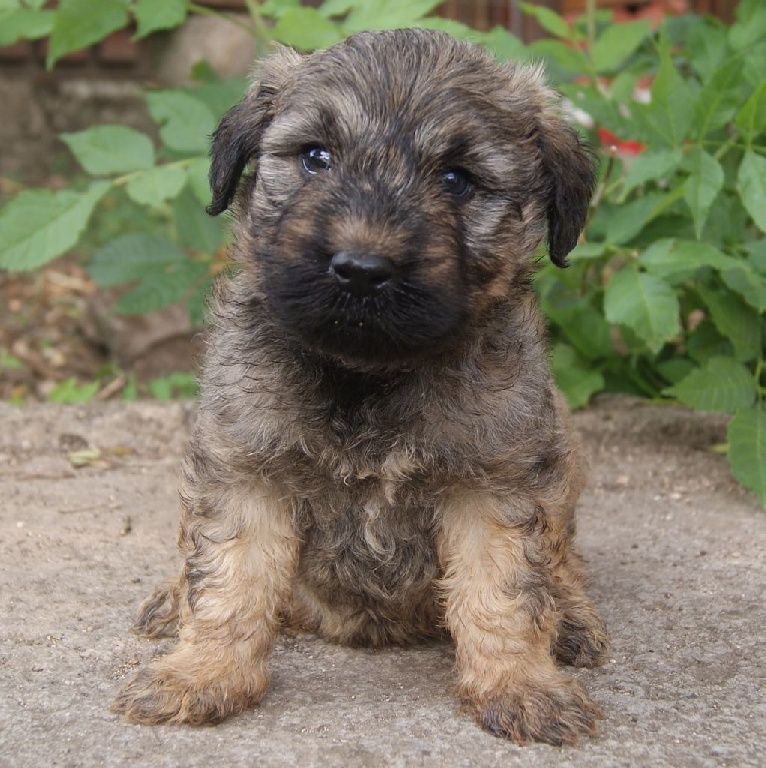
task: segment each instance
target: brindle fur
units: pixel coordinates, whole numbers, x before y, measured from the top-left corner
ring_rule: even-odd
[[[267,58],[245,100],[225,116],[213,139],[211,214],[234,207],[234,253],[241,270],[217,288],[201,385],[200,414],[184,466],[180,547],[185,563],[179,578],[160,586],[141,608],[136,630],[149,637],[178,632],[177,648],[143,668],[123,689],[113,707],[134,722],[214,722],[256,703],[268,685],[266,658],[281,625],[345,644],[407,643],[450,633],[456,645],[459,696],[485,728],[520,743],[535,740],[564,745],[593,732],[599,712],[576,681],[555,663],[594,666],[607,652],[606,630],[583,590],[582,562],[572,547],[575,505],[583,477],[577,446],[549,372],[542,322],[531,287],[532,255],[547,233],[550,257],[562,266],[583,225],[593,183],[593,162],[574,131],[563,120],[538,68],[495,61],[475,47],[426,30],[362,33],[330,49],[304,56],[283,48]],[[381,293],[362,297],[340,293],[327,266],[339,251],[381,254],[395,263],[395,277]],[[301,169],[300,154],[311,144],[329,149],[333,167],[312,175]],[[444,187],[443,172],[456,167],[467,171],[474,189],[458,198]]]

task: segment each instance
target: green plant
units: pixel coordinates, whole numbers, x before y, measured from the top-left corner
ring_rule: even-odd
[[[673,398],[695,409],[733,413],[728,430],[728,456],[734,475],[766,504],[766,422],[764,364],[766,287],[766,6],[756,0],[745,0],[738,5],[736,22],[729,28],[712,19],[690,16],[667,20],[656,36],[639,22],[612,27],[598,16],[593,30],[586,25],[570,27],[539,18],[558,39],[543,42],[545,54],[560,78],[558,86],[573,104],[594,118],[595,127],[645,145],[635,159],[608,158],[583,242],[571,255],[571,268],[562,274],[543,266],[537,278],[544,309],[553,322],[553,369],[573,405],[582,405],[595,391],[625,391],[651,398]],[[634,100],[636,88],[645,78],[651,78],[649,103]]]
[[[552,80],[573,105],[591,117],[593,141],[605,130],[621,139],[639,142],[644,149],[630,161],[617,153],[603,152],[602,175],[588,227],[565,272],[542,264],[537,277],[542,305],[551,321],[552,363],[559,383],[573,407],[583,406],[596,391],[622,391],[733,414],[728,431],[728,456],[734,475],[766,504],[766,424],[764,354],[766,280],[766,8],[760,0],[741,0],[731,28],[704,16],[669,18],[655,34],[644,21],[613,25],[610,13],[594,10],[572,25],[547,8],[521,3],[552,36],[526,46],[503,28],[480,34],[458,23],[427,15],[439,4],[433,0],[326,0],[317,8],[302,7],[297,0],[248,0],[249,28],[261,47],[269,37],[305,50],[328,45],[359,29],[419,25],[443,29],[486,46],[501,58],[544,58]],[[147,212],[144,225],[109,241],[89,262],[90,273],[100,285],[132,285],[119,299],[117,310],[140,313],[183,298],[197,321],[225,234],[217,221],[205,218],[208,137],[221,113],[242,94],[244,82],[219,81],[206,67],[198,67],[196,88],[147,92],[148,109],[161,128],[159,148],[140,132],[117,126],[103,126],[61,137],[91,178],[82,190],[24,190],[0,212],[0,268],[33,269],[80,243],[94,211],[118,190]],[[42,0],[0,0],[0,45],[21,37],[50,37],[49,65],[67,52],[92,43],[135,18],[138,36],[182,23],[189,13],[215,13],[185,0],[63,0],[55,11],[44,9]],[[636,100],[636,89],[650,79],[650,102]],[[74,23],[89,13],[89,25]]]
[[[80,383],[74,376],[57,383],[50,392],[47,398],[48,402],[60,404],[77,404],[90,402],[94,399],[100,388],[100,382],[97,380],[85,383]]]

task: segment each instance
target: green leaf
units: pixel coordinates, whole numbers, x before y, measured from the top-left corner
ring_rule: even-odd
[[[766,9],[761,0],[741,0],[735,12],[737,21],[729,30],[729,42],[733,48],[740,50],[748,48],[766,37]]]
[[[0,369],[15,370],[22,370],[26,367],[23,362],[3,349],[0,349]]]
[[[570,29],[568,24],[562,17],[552,10],[544,6],[535,5],[531,3],[521,2],[519,5],[524,13],[533,17],[540,25],[544,29],[553,35],[560,38],[570,38]]]
[[[611,244],[624,244],[633,239],[658,212],[665,195],[647,194],[617,208],[609,217],[606,230],[606,241]]]
[[[355,5],[355,0],[325,0],[317,9],[321,14],[327,18],[339,17],[348,13],[351,8]],[[289,1],[289,5],[300,5],[300,0]],[[280,12],[284,13],[287,8],[283,8]],[[264,6],[261,6],[261,11],[263,11]]]
[[[184,169],[174,166],[161,165],[137,174],[130,179],[125,188],[128,195],[137,203],[155,208],[160,207],[166,200],[176,197],[186,182],[187,177]]]
[[[188,310],[190,321],[194,327],[204,327],[208,321],[208,300],[211,289],[214,283],[214,278],[208,273],[199,280],[191,289],[184,299]]]
[[[61,0],[55,15],[49,43],[47,65],[50,69],[58,59],[70,52],[82,49],[101,40],[111,33],[127,25],[129,20],[128,9],[128,0],[99,0],[95,3],[91,0]]]
[[[526,47],[520,39],[505,28],[500,26],[496,26],[482,36],[482,45],[497,58],[502,61],[507,60],[523,60],[527,59],[529,55]]]
[[[757,20],[759,16],[763,15],[764,8],[761,0],[740,0],[735,9],[735,18],[737,23],[746,25],[752,23]]]
[[[207,157],[202,157],[191,161],[187,167],[187,172],[189,184],[197,199],[202,205],[207,206],[211,200],[211,195],[209,183],[209,176],[210,162]]]
[[[699,286],[699,292],[709,311],[712,320],[718,331],[730,341],[734,349],[736,359],[743,363],[758,358],[763,352],[763,342],[759,315],[754,309],[743,303],[739,297],[729,292],[716,291]]]
[[[766,81],[756,88],[736,115],[735,123],[740,133],[744,138],[749,149],[757,136],[766,132]]]
[[[308,51],[328,47],[340,41],[344,36],[337,25],[319,13],[316,9],[308,7],[296,7],[287,9],[280,16],[271,30],[273,37],[278,41],[304,51]]]
[[[588,242],[579,244],[568,254],[568,259],[573,262],[580,261],[587,261],[599,258],[604,254],[607,244],[603,242]]]
[[[664,394],[670,395],[694,409],[715,412],[732,412],[752,405],[756,396],[756,392],[753,374],[743,365],[732,358],[719,356],[708,359],[701,368],[696,369],[674,386],[664,390]]]
[[[602,314],[589,305],[580,302],[571,308],[551,312],[551,316],[558,324],[562,333],[586,360],[592,360],[610,357],[614,351],[609,325],[605,320]]]
[[[163,377],[159,377],[150,381],[148,385],[151,396],[159,400],[168,400],[176,398],[185,398],[190,399],[196,397],[198,392],[197,378],[195,375],[181,372],[176,372]]]
[[[611,72],[619,68],[638,48],[651,31],[649,23],[644,20],[613,24],[607,27],[599,36],[592,46],[590,53],[595,71],[599,73]]]
[[[150,138],[145,134],[125,126],[109,125],[95,127],[76,133],[60,134],[61,140],[66,144],[86,171],[94,175],[122,174],[150,168],[154,165],[154,150]]]
[[[738,173],[738,186],[743,204],[755,223],[762,231],[766,232],[766,159],[750,150],[745,152]]]
[[[706,82],[712,78],[721,65],[729,51],[727,43],[727,28],[717,21],[710,17],[704,18],[697,17],[696,22],[688,37],[687,46],[691,65],[700,76],[701,82]]]
[[[301,0],[264,0],[266,1],[258,5],[258,12],[262,15],[274,19],[278,18],[290,9],[301,5]],[[334,3],[333,0],[328,0],[322,5],[335,5],[340,6],[343,1],[351,5],[355,0],[343,0],[339,3]]]
[[[99,380],[83,384],[79,383],[76,378],[72,377],[56,384],[47,397],[48,402],[62,404],[78,404],[91,402],[100,388]]]
[[[639,262],[647,271],[672,283],[692,278],[699,270],[707,267],[720,271],[740,268],[743,264],[740,259],[728,256],[712,245],[702,242],[677,238],[667,238],[655,242],[640,255]]]
[[[169,29],[180,26],[187,16],[189,9],[189,3],[185,0],[137,0],[133,10],[138,24],[136,38],[140,39],[155,31]]]
[[[696,99],[693,120],[693,135],[701,139],[711,132],[720,128],[732,120],[742,101],[742,68],[743,64],[741,56],[735,56],[728,61],[707,81]]]
[[[656,181],[672,175],[679,168],[683,156],[681,148],[667,149],[648,148],[633,161],[625,177],[623,191],[626,193],[639,186],[649,181]]]
[[[33,269],[63,254],[76,245],[95,207],[111,185],[106,182],[95,182],[85,192],[36,190],[24,191],[11,200],[0,212],[0,267],[13,271]]]
[[[478,31],[461,22],[451,19],[438,16],[432,16],[420,19],[413,23],[413,26],[425,29],[432,29],[444,31],[456,38],[470,41],[479,44],[483,43],[484,36]]]
[[[346,34],[369,29],[383,30],[400,28],[413,26],[440,4],[440,0],[409,0],[405,2],[398,0],[365,0],[365,2],[356,2],[343,23],[343,29]]]
[[[724,180],[724,172],[719,162],[701,147],[697,146],[693,148],[689,154],[685,166],[692,172],[684,184],[684,197],[691,210],[697,238],[701,237],[702,230],[707,220],[708,214],[712,205],[723,186]]]
[[[744,246],[748,253],[750,263],[760,272],[766,276],[766,238],[762,238],[758,240],[745,243]]]
[[[120,236],[98,251],[87,266],[89,272],[97,284],[104,287],[122,285],[133,282],[138,283],[121,296],[115,304],[116,311],[128,314],[141,314],[155,310],[184,298],[198,283],[208,281],[208,268],[206,263],[192,261],[176,243],[162,236],[142,233]]]
[[[674,291],[667,283],[657,276],[639,272],[635,269],[624,268],[613,276],[605,289],[604,308],[606,318],[609,322],[626,326],[640,338],[653,353],[657,353],[665,343],[677,337],[680,331],[679,318],[679,302]]]
[[[619,137],[632,138],[633,126],[621,112],[622,104],[614,94],[606,94],[596,87],[575,81],[570,83],[557,83],[559,88],[573,103],[576,107],[582,110],[590,116],[598,128],[605,128]],[[554,41],[553,45],[563,45]]]
[[[212,254],[222,245],[224,237],[222,219],[208,216],[192,190],[187,185],[176,198],[173,207],[174,221],[177,235],[181,243],[188,248]]]
[[[599,371],[587,368],[582,365],[573,349],[563,344],[559,344],[554,347],[551,357],[552,368],[557,385],[564,395],[572,411],[585,406],[593,395],[604,388],[604,378]]]
[[[554,369],[554,374],[558,387],[563,393],[571,410],[576,410],[587,405],[593,395],[601,391],[604,387],[604,377],[600,372],[576,367]]]
[[[759,87],[766,79],[766,36],[763,41],[748,48],[743,61],[743,79],[750,87],[755,88]]]
[[[760,313],[766,312],[766,279],[747,263],[742,262],[722,272],[721,277],[724,283],[732,290],[740,294],[746,302]]]
[[[143,279],[149,274],[164,270],[168,267],[185,263],[188,259],[186,253],[174,242],[163,236],[144,233],[136,233],[123,235],[113,240],[95,253],[87,266],[88,272],[98,285],[104,287],[111,287]]]
[[[762,408],[747,408],[737,412],[730,421],[727,432],[728,446],[728,459],[732,472],[737,480],[743,485],[754,491],[761,504],[766,507],[766,411]]]
[[[687,136],[692,124],[695,100],[686,83],[674,66],[667,41],[663,44],[661,39],[660,49],[661,65],[651,89],[651,101],[647,104],[635,104],[631,107],[636,123],[642,134],[640,138],[672,148],[679,147]]]
[[[534,42],[528,46],[529,53],[536,57],[541,57],[547,61],[549,69],[553,66],[558,66],[569,79],[574,79],[576,75],[589,69],[589,63],[583,51],[560,41],[548,39],[543,39]]]
[[[160,309],[183,299],[199,281],[205,280],[208,274],[207,264],[187,260],[183,262],[169,264],[163,269],[147,276],[133,288],[122,295],[114,305],[115,311],[126,314],[143,314]]]
[[[689,357],[700,365],[704,365],[709,359],[719,356],[732,357],[733,350],[729,341],[722,336],[715,327],[711,320],[706,318],[687,335],[686,342],[686,351]]]
[[[608,93],[609,97],[618,103],[623,104],[633,100],[641,78],[633,71],[627,69],[623,69],[610,80],[608,88]]]
[[[21,9],[6,11],[0,9],[0,47],[11,45],[19,40],[35,40],[50,34],[53,24],[54,12],[49,10]]]
[[[690,359],[673,357],[673,358],[657,363],[657,370],[664,379],[671,383],[676,383],[686,377],[696,367]]]
[[[154,120],[161,125],[160,136],[167,147],[177,152],[192,154],[206,154],[209,147],[210,137],[216,127],[217,119],[205,103],[181,90],[167,90],[147,93],[146,98],[149,110]]]
[[[248,82],[246,78],[235,77],[222,79],[213,72],[207,73],[197,72],[202,78],[199,84],[179,91],[188,95],[194,99],[201,102],[216,116],[222,115],[243,98],[248,88]]]
[[[38,10],[42,9],[45,5],[49,3],[49,0],[6,0],[11,6],[15,5],[17,6],[20,4],[27,7],[31,9]]]

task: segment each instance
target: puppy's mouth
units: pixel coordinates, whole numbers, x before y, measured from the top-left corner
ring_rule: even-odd
[[[318,264],[317,259],[305,260],[279,270],[267,270],[264,280],[271,310],[284,330],[302,345],[354,366],[392,367],[437,354],[455,339],[465,312],[463,298],[448,290],[437,290],[428,283],[427,276],[417,276],[413,270],[401,269],[388,257],[372,254],[357,254],[341,251]]]

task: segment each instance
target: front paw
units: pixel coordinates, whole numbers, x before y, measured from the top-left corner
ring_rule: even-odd
[[[480,725],[495,735],[505,737],[520,745],[533,741],[559,746],[576,744],[583,736],[593,736],[596,731],[596,721],[602,717],[600,710],[588,697],[580,685],[572,678],[563,675],[552,683],[538,686],[531,682],[509,686],[479,702],[470,702]]]
[[[169,637],[178,634],[178,620],[180,596],[180,585],[175,581],[169,581],[157,587],[152,595],[143,602],[139,610],[138,616],[132,628],[133,632],[144,637],[151,638]]]
[[[171,655],[151,663],[142,669],[124,685],[112,705],[112,711],[125,717],[129,722],[154,725],[163,723],[214,724],[233,714],[253,706],[263,694],[268,684],[268,675],[264,665],[246,670],[227,670],[228,674],[213,676],[210,669],[200,666],[196,670],[186,667]]]
[[[568,607],[564,612],[558,628],[557,638],[553,650],[558,663],[579,667],[593,667],[604,663],[608,657],[610,645],[605,624],[590,604]]]

